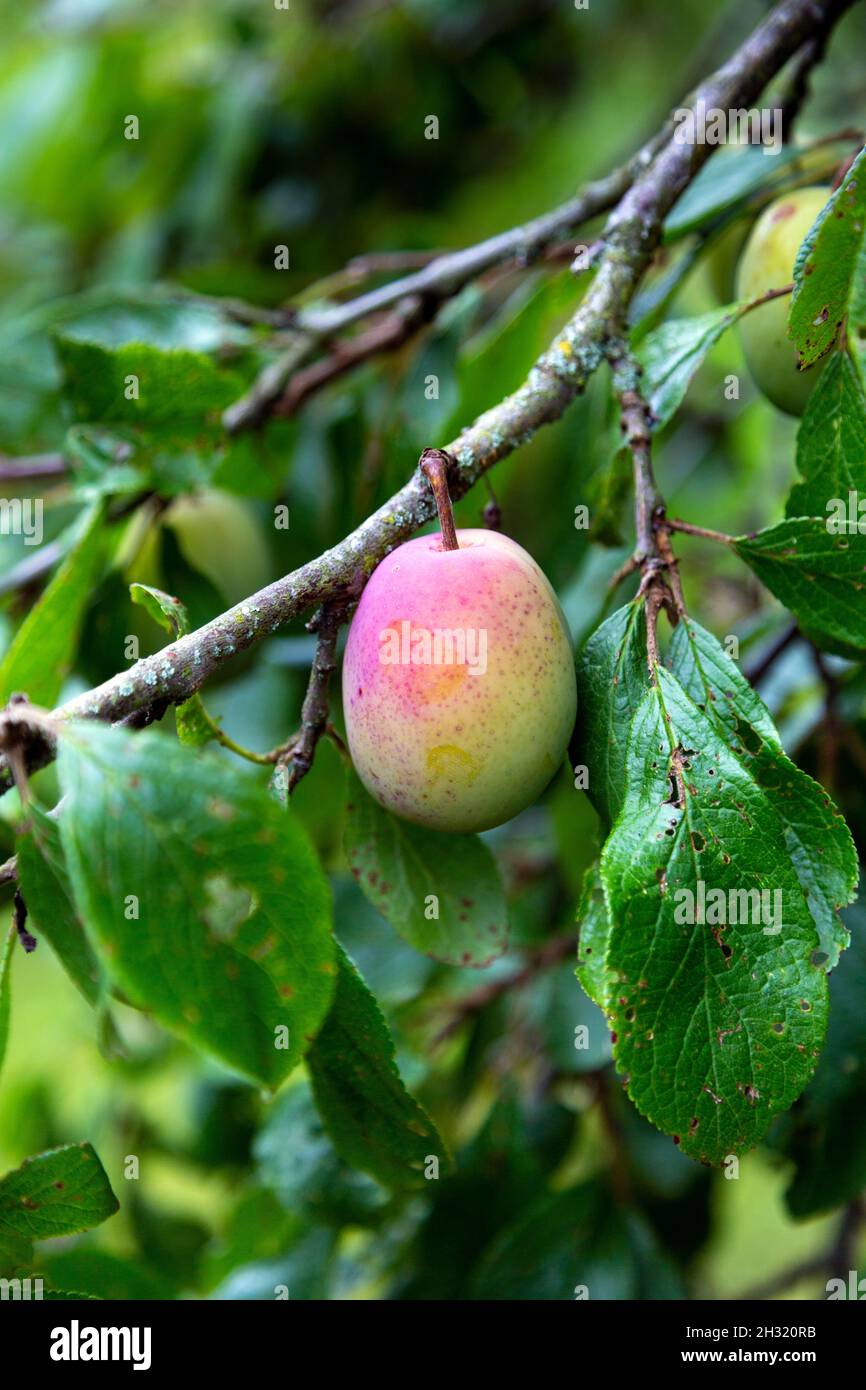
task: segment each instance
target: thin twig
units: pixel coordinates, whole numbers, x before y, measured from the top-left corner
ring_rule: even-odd
[[[688,523],[677,518],[666,518],[665,523],[668,530],[695,536],[723,544],[731,544],[735,538],[722,532]]]
[[[608,592],[611,593],[618,587],[621,582],[637,570],[640,566],[640,560],[633,552],[617,569],[611,578],[608,582]]]
[[[787,91],[780,102],[781,112],[781,129],[783,141],[787,144],[791,139],[795,123],[808,97],[810,79],[815,68],[823,60],[830,29],[829,21],[822,29],[806,42],[794,58]]]
[[[431,320],[433,305],[417,296],[413,296],[400,305],[393,313],[375,323],[363,333],[351,338],[336,342],[328,355],[293,374],[282,392],[273,403],[272,412],[276,417],[292,416],[308,397],[335,379],[373,357],[392,352],[409,341],[421,327]]]
[[[18,457],[0,455],[0,481],[21,481],[64,476],[67,470],[67,461],[61,453],[45,453]]]
[[[456,1001],[452,1016],[433,1038],[433,1046],[437,1046],[446,1040],[473,1016],[487,1008],[504,995],[529,984],[542,971],[558,964],[575,954],[577,947],[577,935],[568,935],[551,939],[529,954],[525,965],[509,975],[492,980],[473,989]]]
[[[36,583],[52,570],[63,557],[66,548],[58,541],[53,541],[42,545],[10,568],[7,572],[0,576],[0,597],[8,593],[16,593]]]
[[[278,359],[266,368],[248,391],[224,413],[223,424],[230,433],[257,426],[282,395],[294,370],[321,340],[330,338],[361,320],[406,300],[426,305],[428,314],[490,268],[513,260],[524,267],[538,258],[550,245],[558,243],[565,234],[614,206],[668,138],[672,127],[671,121],[630,160],[603,178],[588,184],[579,194],[556,209],[524,225],[496,235],[476,245],[437,256],[410,274],[339,305],[315,306],[295,312],[292,322],[297,337]]]
[[[587,1078],[593,1086],[602,1126],[609,1142],[611,1164],[610,1173],[612,1186],[620,1205],[628,1207],[632,1199],[631,1165],[629,1148],[611,1090],[612,1068],[603,1067],[591,1073]]]
[[[636,545],[632,568],[641,570],[641,581],[637,595],[645,601],[647,660],[650,676],[654,679],[659,660],[657,621],[662,608],[666,608],[673,623],[686,611],[674,556],[665,519],[665,507],[655,479],[652,461],[652,414],[640,388],[641,369],[623,342],[613,342],[608,349],[615,391],[620,403],[621,427],[632,455],[634,476]]]
[[[787,627],[755,665],[744,673],[748,681],[755,687],[780,657],[800,634],[798,624],[794,622]]]
[[[567,233],[614,206],[649,164],[668,138],[672,125],[670,121],[632,159],[602,178],[587,184],[582,191],[559,207],[523,225],[493,236],[474,246],[445,254],[411,274],[340,305],[302,310],[296,320],[297,329],[325,336],[339,332],[361,319],[414,295],[449,298],[488,269],[515,258],[523,265],[531,264],[550,245],[562,239]]]
[[[318,742],[328,728],[329,688],[331,677],[336,667],[336,647],[340,628],[346,620],[348,601],[327,603],[307,626],[317,634],[317,645],[303,706],[300,732],[276,763],[290,765],[287,787],[289,794],[311,768]]]
[[[621,429],[633,458],[635,493],[636,558],[639,564],[659,557],[655,526],[655,516],[664,505],[654,477],[651,452],[652,438],[652,419],[649,407],[640,390],[640,369],[622,342],[612,345],[609,353],[613,375],[614,387],[620,403]]]
[[[243,429],[257,427],[270,411],[274,403],[283,393],[292,374],[313,350],[316,342],[307,335],[298,333],[291,336],[289,344],[280,355],[265,367],[248,390],[223,413],[222,423],[228,433],[233,434]]]

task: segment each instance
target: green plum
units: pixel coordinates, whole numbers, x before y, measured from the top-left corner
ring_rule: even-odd
[[[208,579],[231,605],[263,588],[271,579],[266,536],[252,504],[246,499],[227,492],[210,488],[194,494],[181,496],[174,500],[165,512],[163,524],[172,528],[185,561]]]
[[[825,187],[807,187],[784,195],[769,205],[756,222],[742,255],[737,272],[737,299],[743,301],[754,300],[770,289],[779,288],[791,283],[795,261],[801,244],[830,195]],[[796,349],[787,332],[791,296],[781,296],[749,312],[740,320],[739,331],[745,358],[756,384],[765,396],[784,413],[801,416],[822,369],[821,362],[801,372],[798,367]]]

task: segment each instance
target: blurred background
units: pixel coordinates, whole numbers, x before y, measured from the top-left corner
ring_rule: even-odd
[[[218,417],[281,347],[265,316],[228,314],[226,298],[265,308],[343,298],[363,285],[345,266],[374,252],[425,253],[469,244],[549,209],[629,154],[766,11],[765,4],[598,0],[579,11],[567,0],[292,1],[282,10],[268,0],[65,0],[3,4],[0,97],[0,456],[61,458],[59,474],[41,487],[46,509],[41,563],[17,536],[0,536],[0,649],[31,608],[107,468],[136,503],[83,616],[79,653],[62,694],[71,695],[121,670],[128,635],[153,652],[166,638],[127,594],[132,579],[181,595],[196,624],[335,543],[407,478],[423,446],[443,443],[519,383],[583,293],[565,258],[495,271],[444,304],[421,334],[312,397],[294,416],[228,440]],[[0,1171],[57,1142],[91,1139],[121,1200],[121,1213],[92,1235],[45,1246],[42,1268],[57,1285],[111,1297],[269,1297],[280,1282],[296,1297],[408,1298],[561,1297],[576,1261],[595,1298],[736,1296],[823,1252],[866,1177],[866,1029],[856,1003],[866,985],[866,951],[856,944],[838,971],[839,1018],[830,1071],[731,1179],[693,1164],[635,1114],[611,1071],[605,1021],[578,989],[569,958],[479,1003],[478,985],[512,977],[547,939],[572,934],[582,875],[596,852],[596,814],[564,773],[539,806],[488,837],[508,884],[513,951],[483,973],[440,967],[408,949],[364,900],[341,859],[343,773],[338,755],[324,742],[296,805],[333,875],[338,933],[390,1016],[403,1074],[459,1156],[459,1173],[434,1193],[397,1198],[340,1162],[320,1127],[302,1074],[271,1104],[121,1005],[112,1046],[46,947],[15,958],[10,1043],[0,1083]],[[601,373],[564,419],[498,466],[491,477],[507,532],[534,554],[558,590],[577,642],[603,615],[607,582],[630,549],[629,506],[608,382]],[[795,424],[755,395],[732,333],[712,353],[660,443],[656,468],[672,513],[734,534],[777,520],[795,471]],[[805,644],[792,644],[761,685],[790,752],[834,791],[860,844],[866,842],[863,770],[827,736],[830,686]],[[233,738],[262,752],[295,728],[313,645],[300,622],[231,666],[205,695]],[[701,541],[677,538],[688,605],[717,636],[736,635],[747,671],[783,631],[785,615],[737,562]],[[99,403],[105,356],[140,343],[207,357],[204,408],[114,419]],[[797,132],[802,141],[866,123],[862,75],[866,16],[857,6],[833,37]],[[720,239],[663,303],[673,315],[696,314],[732,298],[731,255]],[[836,709],[866,735],[866,684],[829,658]],[[823,1266],[784,1287],[784,1296],[817,1297],[827,1276]],[[489,494],[481,484],[458,507],[458,524],[477,524]],[[0,801],[0,860],[11,850],[16,797]],[[660,253],[649,286],[660,287],[683,251],[679,241]],[[845,145],[792,178],[829,181]],[[742,399],[723,402],[718,381],[738,372]],[[761,199],[739,208],[734,254]],[[574,506],[590,506],[592,529],[574,529]],[[177,394],[184,396],[191,358],[178,359]],[[46,803],[54,790],[50,768],[35,780]],[[124,1180],[125,1156],[140,1157],[140,1178]],[[288,530],[273,528],[276,504],[290,507]],[[590,1049],[575,1050],[575,1028],[589,1025]],[[288,247],[289,269],[275,269],[275,246]]]

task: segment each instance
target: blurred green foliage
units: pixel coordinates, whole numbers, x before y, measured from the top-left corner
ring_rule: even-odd
[[[605,0],[582,12],[543,0],[293,1],[285,12],[261,0],[61,0],[22,6],[3,0],[0,96],[0,452],[13,455],[63,449],[73,476],[45,490],[45,541],[67,551],[83,498],[160,496],[112,525],[113,552],[93,586],[67,694],[121,670],[130,633],[144,654],[163,645],[163,633],[129,598],[128,583],[157,584],[182,598],[197,625],[227,605],[213,565],[190,558],[161,503],[208,485],[239,495],[258,543],[258,583],[287,572],[338,540],[404,481],[424,444],[441,443],[516,385],[580,298],[580,284],[560,266],[518,269],[447,304],[420,340],[316,396],[296,418],[229,442],[217,415],[275,352],[266,327],[235,321],[212,298],[232,296],[272,308],[305,293],[360,254],[466,245],[551,207],[642,142],[669,107],[764,13],[763,4]],[[269,1298],[284,1283],[293,1296],[440,1298],[570,1296],[575,1252],[596,1297],[727,1296],[812,1253],[828,1239],[827,1203],[808,1194],[833,1187],[833,1123],[816,1139],[810,1118],[824,1121],[835,1081],[827,1076],[764,1148],[742,1160],[739,1182],[693,1165],[633,1113],[611,1073],[605,1025],[563,964],[446,1028],[470,992],[521,967],[519,950],[571,930],[583,872],[596,854],[597,817],[564,773],[537,808],[486,838],[505,875],[513,949],[483,974],[430,962],[399,938],[358,892],[341,855],[344,766],[329,743],[292,799],[333,880],[337,934],[388,1015],[405,1081],[437,1123],[456,1158],[457,1174],[421,1194],[396,1196],[340,1159],[323,1131],[302,1072],[274,1102],[265,1100],[119,1002],[112,1031],[74,989],[47,947],[13,957],[10,1041],[0,1082],[0,1172],[55,1144],[89,1138],[107,1169],[122,1211],[100,1229],[40,1258],[51,1284],[108,1297]],[[508,531],[537,558],[558,590],[576,640],[594,628],[630,539],[627,479],[611,470],[619,434],[603,374],[562,420],[502,463],[491,477]],[[738,534],[778,520],[794,474],[794,424],[755,396],[731,332],[713,348],[659,442],[656,467],[672,512]],[[263,752],[295,727],[313,645],[300,623],[232,664],[206,691],[206,704],[235,740]],[[803,644],[791,647],[762,688],[790,751],[832,787],[864,852],[866,825],[862,770],[829,755],[823,736],[821,678]],[[686,597],[704,626],[739,637],[745,665],[779,635],[785,615],[733,556],[683,536],[677,539]],[[816,136],[866,119],[859,64],[866,18],[855,10],[834,37],[800,133]],[[17,536],[0,537],[0,648],[32,605],[40,584],[1,585],[32,554]],[[866,1048],[848,1004],[830,1042],[844,1054],[846,1123],[859,1129]],[[158,349],[167,389],[111,412],[118,383]],[[679,317],[718,307],[705,265],[683,278],[669,307]],[[843,714],[866,735],[866,686],[845,671]],[[14,795],[0,801],[0,860],[10,851],[21,804]],[[573,526],[575,504],[603,512],[605,549]],[[730,371],[743,374],[742,401],[722,411],[717,381]],[[476,524],[487,495],[480,486],[458,506],[458,523]],[[864,967],[853,951],[833,982],[842,996]],[[662,252],[650,283],[659,286],[680,252]],[[57,788],[51,768],[33,780],[49,804]],[[840,1197],[853,1196],[862,1167],[840,1175]],[[272,506],[288,503],[291,527],[274,530]],[[291,269],[274,270],[274,246],[288,245]],[[575,1050],[575,1028],[587,1024],[594,1046]],[[440,376],[440,399],[424,399],[428,373]],[[809,1166],[795,1178],[791,1157],[807,1149]],[[439,140],[423,139],[429,115],[439,117]],[[140,1176],[124,1180],[129,1155],[139,1157]],[[130,115],[138,119],[138,140],[123,136]],[[815,1279],[789,1292],[815,1295]]]

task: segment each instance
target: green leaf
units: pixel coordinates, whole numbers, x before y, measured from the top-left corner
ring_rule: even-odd
[[[133,602],[145,608],[152,618],[175,638],[187,635],[191,629],[186,607],[180,600],[155,587],[135,582],[130,585],[130,594]],[[191,747],[201,747],[218,737],[219,727],[206,711],[200,694],[196,692],[189,700],[175,708],[175,725],[180,742]]]
[[[337,1151],[347,1162],[367,1172],[386,1185],[398,1189],[425,1186],[425,1166],[431,1156],[438,1158],[440,1177],[452,1167],[449,1155],[431,1119],[405,1089],[395,1063],[393,1040],[377,1003],[350,959],[338,945],[338,980],[332,1008],[306,1059],[316,1104]]]
[[[11,960],[17,933],[14,923],[8,929],[0,951],[0,1071],[4,1060],[9,1033],[11,992]]]
[[[620,447],[614,451],[608,468],[602,473],[597,482],[597,490],[592,508],[591,537],[594,543],[617,549],[625,543],[621,533],[623,520],[627,506],[627,499],[631,499],[633,483],[633,460],[630,448]]]
[[[253,1149],[260,1181],[272,1190],[285,1210],[314,1221],[337,1226],[364,1226],[374,1224],[388,1196],[384,1188],[365,1172],[350,1166],[341,1159],[324,1129],[308,1083],[294,1083],[273,1101],[254,1143]]]
[[[641,1219],[618,1208],[604,1184],[593,1180],[563,1192],[541,1193],[518,1217],[497,1236],[473,1273],[470,1295],[473,1299],[560,1301],[588,1300],[675,1299],[685,1296],[678,1278]]]
[[[714,721],[691,700],[674,676],[659,667],[656,681],[635,714],[629,741],[627,791],[621,814],[602,854],[602,877],[611,923],[606,959],[611,981],[605,1008],[615,1036],[614,1056],[637,1108],[692,1156],[713,1164],[758,1142],[775,1115],[787,1108],[804,1088],[820,1051],[827,1020],[827,987],[815,925],[792,864],[784,826],[769,795],[731,751]]]
[[[551,338],[569,317],[583,291],[583,285],[568,270],[549,276],[543,276],[519,286],[503,307],[463,349],[457,363],[459,401],[450,423],[442,426],[443,437],[450,437],[451,431],[462,427],[465,421],[477,417],[492,404],[491,381],[493,375],[502,392],[516,390],[525,379],[533,364],[550,342]],[[418,391],[415,392],[413,407],[417,414]]]
[[[862,1005],[866,994],[866,910],[862,903],[846,914],[852,930],[852,944],[830,982],[830,1022],[825,1047],[814,1077],[802,1099],[786,1122],[781,1147],[797,1167],[785,1197],[792,1215],[800,1219],[835,1208],[858,1197],[866,1183],[866,1014]]]
[[[828,521],[820,517],[791,518],[751,535],[734,539],[733,546],[762,582],[792,613],[803,630],[819,644],[850,651],[866,651],[866,534],[848,526],[842,531],[828,529]]]
[[[82,1290],[77,1296],[91,1299],[127,1301],[171,1299],[177,1292],[170,1282],[150,1271],[138,1252],[135,1259],[122,1257],[101,1249],[95,1249],[82,1244],[75,1248],[61,1251],[46,1258],[40,1252],[39,1271],[52,1288]],[[52,1296],[56,1298],[67,1296],[55,1291]],[[44,1297],[51,1296],[46,1288]]]
[[[51,1150],[28,1159],[19,1168],[0,1179],[0,1268],[8,1269],[32,1263],[32,1241],[85,1231],[99,1224],[118,1210],[119,1205],[100,1161],[89,1142]]]
[[[0,705],[5,704],[13,692],[24,692],[33,703],[51,707],[55,702],[75,659],[83,618],[105,559],[106,539],[103,504],[95,504],[83,517],[78,539],[19,628],[0,665]]]
[[[791,171],[791,167],[804,153],[791,144],[769,157],[762,145],[750,144],[734,151],[721,151],[703,167],[676,203],[665,222],[664,239],[668,242],[683,237],[716,220],[724,213],[746,202],[753,193],[774,189]]]
[[[130,584],[130,596],[133,602],[144,608],[155,621],[174,638],[187,635],[190,630],[190,626],[186,608],[180,600],[155,587],[136,582]]]
[[[626,604],[598,627],[579,652],[577,658],[578,706],[580,713],[571,760],[574,765],[588,768],[588,794],[597,811],[609,825],[615,820],[625,791],[626,747],[630,717],[644,695],[649,683],[646,649],[646,627],[643,602]]]
[[[855,899],[859,872],[856,850],[845,820],[823,788],[785,756],[777,730],[763,701],[713,636],[689,618],[683,618],[675,629],[668,661],[684,690],[712,722],[742,766],[769,797],[783,823],[788,850],[816,926],[827,971],[834,969],[850,935],[839,917],[839,910]]]
[[[603,1014],[591,999],[575,987],[575,972],[572,960],[566,960],[560,965],[542,970],[519,1000],[512,1012],[516,1026],[526,1027],[530,1037],[541,1042],[545,1059],[560,1075],[595,1073],[610,1063],[612,1056],[609,1030]]]
[[[17,843],[19,883],[37,936],[48,941],[71,978],[89,1003],[98,1007],[105,993],[105,980],[101,966],[91,947],[76,909],[57,822],[32,802],[30,808],[31,828]]]
[[[822,371],[807,405],[797,437],[797,466],[803,480],[792,488],[786,506],[788,517],[826,517],[835,498],[847,505],[850,490],[866,498],[866,397],[860,375],[847,352],[833,354]]]
[[[108,425],[75,423],[67,431],[63,450],[69,459],[75,494],[90,501],[102,496],[120,496],[151,491],[165,498],[187,494],[209,486],[222,460],[221,441],[214,428],[201,421],[198,431],[182,430],[176,423],[144,425],[121,422]]]
[[[78,421],[136,424],[189,429],[198,434],[206,424],[217,424],[221,411],[243,391],[243,382],[238,376],[220,370],[208,355],[183,349],[164,349],[141,343],[127,343],[111,348],[98,343],[60,335],[54,341],[64,377],[64,387]]]
[[[415,948],[447,964],[485,966],[504,952],[507,938],[507,917],[503,890],[493,857],[478,836],[443,834],[418,827],[391,815],[379,807],[352,773],[350,780],[344,843],[351,870],[369,901],[385,916],[393,928]]]
[[[638,347],[636,356],[643,368],[643,388],[654,419],[654,428],[660,428],[672,418],[685,397],[689,384],[708,353],[730,326],[737,322],[745,311],[746,305],[733,304],[692,318],[668,320],[648,335]]]
[[[279,1257],[236,1266],[209,1296],[212,1301],[272,1301],[279,1296],[295,1302],[306,1300],[324,1300],[328,1298],[328,1280],[336,1238],[331,1230],[314,1227],[302,1232]]]
[[[65,798],[60,829],[77,907],[107,974],[136,1005],[151,1010],[163,1025],[259,1084],[275,1087],[300,1059],[326,1014],[333,991],[335,973],[328,887],[312,850],[297,823],[281,811],[258,782],[224,760],[185,749],[156,733],[135,734],[91,724],[63,726],[57,766]]]
[[[794,289],[789,319],[789,336],[794,340],[802,366],[812,365],[831,348],[847,315],[853,310],[855,321],[859,321],[866,299],[862,287],[866,265],[866,154],[865,148],[851,166],[842,183],[829,200],[801,247],[794,269]]]
[[[45,1301],[99,1301],[98,1296],[92,1294],[71,1290],[54,1290],[52,1289],[43,1291],[42,1298]]]
[[[585,993],[600,1008],[605,1009],[615,982],[607,966],[607,954],[609,945],[611,925],[606,903],[601,875],[600,865],[597,861],[587,870],[578,915],[579,932],[576,975]]]
[[[253,331],[225,312],[222,307],[158,285],[149,285],[144,289],[119,292],[101,287],[68,301],[68,314],[64,327],[64,338],[99,344],[106,348],[143,343],[159,349],[185,349],[204,353],[215,351],[229,344],[240,346],[248,344],[254,337]]]

